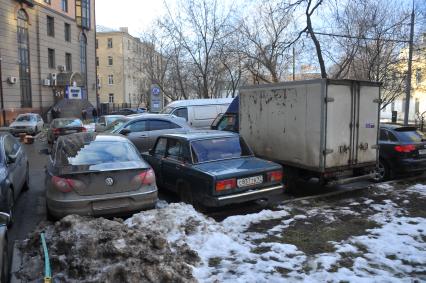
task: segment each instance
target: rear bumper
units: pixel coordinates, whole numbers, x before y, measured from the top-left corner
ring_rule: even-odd
[[[405,173],[415,172],[420,171],[426,171],[426,158],[422,159],[402,159],[394,162],[393,167],[393,169],[396,174]]]
[[[9,128],[11,134],[16,135],[17,135],[21,133],[34,134],[35,132],[35,128],[31,128],[30,127],[26,128],[19,129],[15,128]]]
[[[244,192],[221,196],[215,197],[208,196],[203,198],[201,202],[204,206],[211,207],[218,207],[230,204],[247,202],[249,201],[267,198],[269,198],[273,196],[278,195],[283,193],[283,184],[269,187],[253,190],[246,191]]]
[[[128,214],[132,212],[136,212],[141,210],[154,208],[158,198],[156,187],[152,187],[152,189],[145,191],[128,192],[122,193],[88,196],[80,196],[79,198],[67,199],[54,199],[48,195],[46,197],[48,213],[52,216],[58,219],[71,214],[75,214],[85,216],[118,216]]]

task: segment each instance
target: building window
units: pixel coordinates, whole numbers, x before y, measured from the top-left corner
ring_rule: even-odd
[[[129,39],[128,41],[128,49],[129,51],[131,47],[131,43]]]
[[[112,48],[113,47],[113,43],[112,38],[108,38],[107,41],[107,46],[108,48]]]
[[[61,0],[61,5],[62,11],[67,13],[68,11],[68,0]]]
[[[98,68],[99,64],[99,57],[96,57],[96,65]]]
[[[100,89],[101,85],[99,76],[97,76],[96,81],[97,89]]]
[[[84,81],[84,85],[87,86],[87,39],[84,33],[81,33],[80,36],[80,73],[82,74]]]
[[[48,48],[48,67],[52,69],[55,69],[55,50],[53,49]]]
[[[86,29],[90,29],[90,1],[88,0],[77,0],[75,1],[76,13],[76,17],[77,25],[78,25]]]
[[[66,23],[64,24],[65,36],[65,41],[70,42],[71,40],[71,28],[70,24]]]
[[[28,16],[24,10],[20,9],[17,14],[17,35],[18,43],[19,65],[19,76],[21,96],[21,107],[32,107],[31,85],[30,68],[29,48],[28,33]]]
[[[47,35],[50,36],[54,37],[54,18],[50,16],[47,16]]]
[[[98,39],[96,39],[95,42],[95,48],[98,49]]]
[[[112,66],[113,64],[113,57],[112,56],[108,56],[108,66]]]
[[[70,53],[66,53],[65,56],[65,63],[66,71],[72,71],[72,55]]]
[[[113,75],[108,75],[108,83],[109,85],[113,85]]]
[[[417,85],[421,84],[422,80],[422,74],[421,69],[417,69],[416,72],[416,85]]]
[[[114,94],[110,93],[108,98],[108,102],[110,103],[114,103]]]

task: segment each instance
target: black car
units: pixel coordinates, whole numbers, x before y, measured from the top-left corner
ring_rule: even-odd
[[[11,134],[2,132],[0,135],[0,187],[1,191],[0,196],[1,211],[10,214],[10,221],[9,225],[12,224],[14,219],[13,212],[15,201],[23,189],[28,189],[29,179],[29,164],[27,156],[24,150],[18,140],[14,138]]]
[[[158,138],[154,147],[150,152],[142,155],[153,168],[157,177],[157,184],[160,188],[164,188],[178,193],[182,201],[200,207],[216,207],[234,203],[239,203],[253,200],[266,199],[283,192],[282,177],[282,168],[279,164],[254,157],[251,151],[244,141],[238,134],[220,131],[195,131],[188,133],[163,135]]]
[[[424,134],[419,131],[414,127],[408,127],[392,124],[381,124],[379,142],[380,147],[379,156],[379,170],[377,178],[377,181],[380,181],[392,178],[403,174],[417,172],[424,172],[426,169],[426,138]]]

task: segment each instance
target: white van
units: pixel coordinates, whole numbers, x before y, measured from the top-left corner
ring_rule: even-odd
[[[210,129],[211,124],[218,114],[225,113],[229,105],[233,100],[233,98],[223,98],[219,99],[204,99],[182,100],[174,101],[167,105],[160,113],[167,114],[172,114],[186,119],[188,123],[191,127],[205,129]]]

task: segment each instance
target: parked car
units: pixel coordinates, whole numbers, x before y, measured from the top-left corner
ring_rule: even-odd
[[[225,98],[223,99],[204,99],[182,100],[174,101],[167,105],[161,112],[163,114],[172,114],[185,119],[191,127],[202,129],[210,129],[210,126],[217,116],[217,115],[226,111],[229,105],[233,100],[232,98]]]
[[[136,109],[128,108],[124,108],[117,111],[112,112],[111,115],[123,115],[128,116],[126,115],[136,114],[145,113],[147,111],[146,108],[134,108]]]
[[[238,134],[219,131],[195,131],[188,133],[163,135],[158,138],[153,149],[142,155],[154,169],[157,177],[157,186],[176,192],[184,202],[203,207],[214,207],[260,199],[267,199],[283,192],[282,175],[282,168],[279,164],[254,157],[251,151],[245,142]]]
[[[54,219],[60,218],[70,214],[97,216],[106,215],[116,216],[155,207],[157,199],[157,190],[154,172],[149,165],[143,159],[133,144],[127,139],[119,135],[88,133],[78,133],[59,137],[57,142],[50,154],[46,171],[45,181],[46,187],[47,213],[49,218]],[[48,154],[50,150],[46,149],[43,152]]]
[[[124,135],[133,142],[140,152],[148,151],[154,144],[158,136],[168,133],[183,133],[191,130],[185,120],[179,117],[173,115],[161,114],[145,114],[130,118],[125,118],[128,120],[117,120],[117,125],[122,124],[118,127],[112,126],[115,129],[108,132]]]
[[[9,127],[10,131],[13,135],[17,135],[20,133],[34,134],[34,135],[38,133],[42,130],[44,126],[44,122],[40,115],[38,114],[32,113],[28,113],[26,114],[21,114],[17,116],[16,120],[11,123]]]
[[[8,243],[8,232],[7,225],[10,221],[10,217],[7,213],[1,212],[0,213],[0,255],[1,253],[0,262],[0,266],[1,270],[0,277],[0,282],[9,282],[9,264]]]
[[[29,165],[28,158],[22,146],[17,139],[16,139],[10,134],[6,132],[0,132],[0,187],[1,191],[0,195],[1,211],[10,214],[10,226],[13,222],[14,218],[14,208],[15,202],[22,191],[28,189],[29,179]]]
[[[52,121],[49,128],[48,129],[47,136],[47,140],[49,144],[53,144],[54,140],[55,142],[59,136],[66,135],[79,132],[85,132],[86,130],[81,120],[77,118],[57,118]]]
[[[238,133],[239,131],[239,98],[240,97],[236,96],[229,106],[225,113],[223,113],[219,114],[213,122],[212,121],[211,128],[212,130],[216,130],[229,131]]]
[[[101,132],[110,124],[118,119],[125,117],[124,115],[105,115],[101,116],[95,126],[95,131],[97,132]]]
[[[379,168],[376,180],[379,181],[390,179],[398,175],[402,174],[426,171],[426,136],[415,128],[413,127],[408,127],[392,124],[381,124],[380,129],[379,143],[380,147],[379,152]]]

